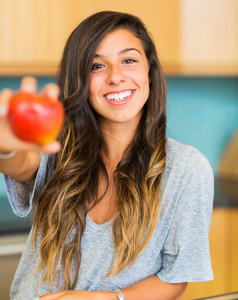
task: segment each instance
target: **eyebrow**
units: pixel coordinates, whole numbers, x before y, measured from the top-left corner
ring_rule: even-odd
[[[124,48],[126,49],[122,49],[119,53],[119,55],[132,51],[136,51],[142,55],[142,54],[138,49],[134,48]],[[98,58],[104,58],[104,56],[99,54],[95,54],[95,56],[93,57]]]
[[[141,53],[138,49],[134,48],[126,48],[122,50],[118,53],[121,54],[131,51],[136,51],[140,53],[141,55]]]

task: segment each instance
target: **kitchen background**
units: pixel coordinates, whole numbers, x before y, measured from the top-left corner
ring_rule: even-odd
[[[168,88],[168,115],[167,136],[198,148],[208,159],[214,171],[216,182],[214,212],[210,234],[211,251],[215,280],[207,283],[193,283],[189,285],[184,300],[226,293],[238,290],[238,196],[229,197],[219,185],[217,168],[222,155],[238,128],[238,0],[194,0],[168,0],[126,1],[126,6],[121,4],[113,4],[106,0],[98,2],[91,0],[86,4],[81,1],[50,0],[39,3],[34,0],[6,1],[0,0],[0,90],[5,87],[17,90],[23,75],[36,75],[41,89],[46,83],[55,81],[56,66],[60,57],[65,39],[81,19],[96,11],[103,10],[118,10],[138,14],[147,24],[153,35],[166,76]],[[9,299],[8,292],[11,281],[31,223],[30,217],[23,219],[16,217],[12,212],[8,202],[2,174],[0,175],[0,277],[2,282],[0,286],[1,300]],[[236,182],[238,186],[238,178],[233,178]]]

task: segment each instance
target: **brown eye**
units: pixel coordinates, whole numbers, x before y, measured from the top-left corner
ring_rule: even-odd
[[[103,68],[104,66],[104,65],[100,63],[96,63],[92,65],[92,69],[90,70],[95,71],[96,71]]]
[[[123,62],[123,64],[131,64],[135,62],[138,62],[134,59],[128,58],[130,59],[125,59]]]

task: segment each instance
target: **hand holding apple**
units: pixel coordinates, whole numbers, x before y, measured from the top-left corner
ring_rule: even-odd
[[[9,104],[8,119],[11,127],[16,136],[21,140],[35,143],[39,145],[44,145],[56,139],[60,132],[62,128],[64,117],[64,110],[62,105],[60,101],[47,95],[36,95],[33,93],[25,91],[21,91],[12,95]]]
[[[10,100],[14,94],[14,92],[8,88],[4,88],[4,89],[0,91],[0,147],[0,153],[9,153],[13,151],[22,152],[28,151],[37,150],[44,153],[56,153],[60,151],[61,145],[57,140],[54,140],[49,143],[42,145],[29,141],[25,141],[17,137],[12,128],[10,124],[9,117],[9,109]],[[37,88],[37,82],[36,78],[29,76],[22,78],[20,86],[19,92],[24,92],[32,94],[36,94]],[[59,87],[54,83],[49,83],[42,89],[42,93],[46,96],[54,99],[52,100],[57,101],[60,93]]]

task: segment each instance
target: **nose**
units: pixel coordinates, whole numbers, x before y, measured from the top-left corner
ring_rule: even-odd
[[[126,81],[126,77],[123,71],[120,67],[121,66],[111,66],[109,70],[108,69],[107,82],[110,85],[119,85],[121,83]]]

